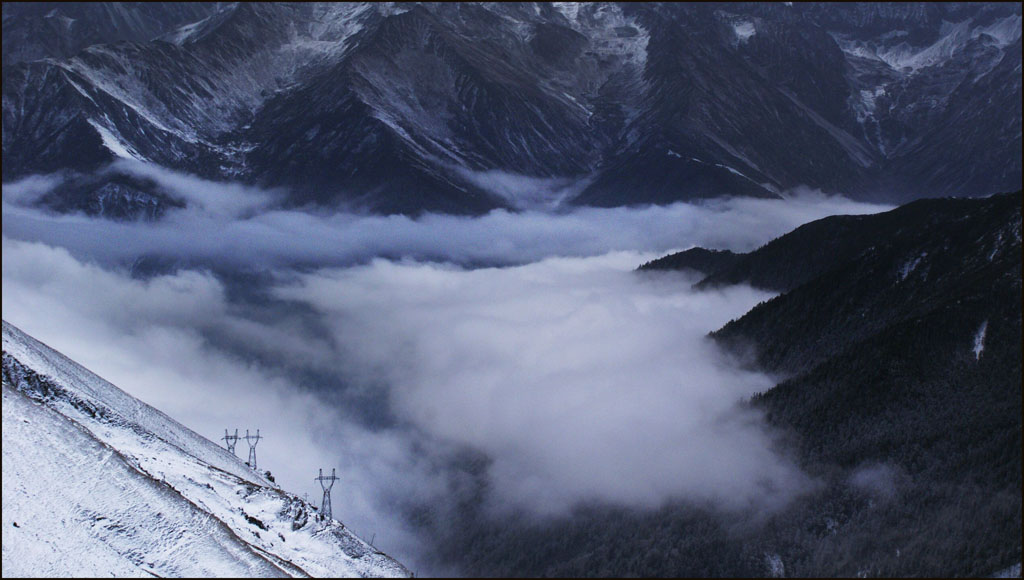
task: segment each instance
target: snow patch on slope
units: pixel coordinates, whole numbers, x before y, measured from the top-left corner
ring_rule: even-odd
[[[972,37],[976,37],[982,34],[986,34],[993,38],[1000,47],[1005,47],[1011,45],[1021,38],[1022,34],[1022,15],[1015,14],[996,21],[988,26],[975,29],[972,33]]]
[[[1021,578],[1022,567],[1021,563],[1018,563],[1005,569],[1001,570],[993,575],[992,578]]]
[[[229,453],[4,322],[3,332],[3,575],[234,576],[409,576],[406,569],[347,531],[339,521],[321,519],[312,505],[280,489]]]
[[[580,2],[553,2],[552,6],[569,20],[574,22],[576,22],[580,7]]]
[[[980,326],[974,337],[973,351],[977,360],[980,360],[980,356],[984,349],[984,343],[988,321],[986,320]]]
[[[942,63],[951,58],[954,53],[961,49],[971,37],[970,32],[970,19],[959,23],[944,22],[940,34],[942,35],[935,43],[922,49],[910,45],[904,42],[890,48],[883,48],[875,52],[878,58],[896,70],[904,70],[908,69],[912,71]]]
[[[145,160],[129,145],[123,143],[118,139],[107,129],[93,119],[89,119],[88,122],[97,132],[100,136],[105,147],[118,157],[126,159],[141,160]]]
[[[853,106],[858,122],[863,123],[870,117],[873,117],[877,107],[877,99],[886,94],[886,89],[883,84],[872,89],[861,89],[858,94],[858,99],[855,101]]]
[[[986,34],[1001,48],[1011,45],[1021,37],[1021,28],[1022,20],[1020,15],[1012,15],[998,20],[987,26],[973,26],[973,19],[968,19],[957,23],[943,22],[938,39],[928,46],[914,46],[905,41],[894,44],[887,44],[883,36],[883,42],[865,41],[855,41],[836,35],[835,39],[843,51],[852,56],[881,61],[897,71],[912,73],[924,68],[943,64],[964,48],[968,42]],[[906,34],[901,31],[895,31],[891,34],[891,39],[900,38]]]
[[[899,280],[904,281],[917,267],[923,259],[927,256],[927,252],[924,252],[916,257],[905,262],[899,269]]]
[[[621,69],[628,75],[636,76],[636,81],[640,83],[647,61],[647,49],[651,34],[638,20],[623,13],[619,6],[611,3],[553,3],[554,7],[568,20],[574,29],[590,39],[590,46],[588,50],[592,50],[604,60],[610,59],[621,63]]]
[[[738,21],[731,24],[738,41],[741,43],[747,42],[750,38],[756,34],[756,29],[752,21]]]
[[[198,144],[230,154],[233,150],[220,144],[219,135],[237,128],[238,120],[252,114],[271,96],[290,87],[296,79],[339,61],[349,49],[352,38],[363,29],[367,17],[384,8],[371,4],[338,3],[307,6],[310,13],[282,33],[270,34],[257,51],[235,51],[213,42],[201,49],[191,46],[222,26],[230,26],[230,15],[241,8],[234,6],[226,8],[201,21],[185,25],[161,39],[169,44],[168,49],[151,53],[162,56],[155,74],[135,61],[135,52],[122,50],[115,45],[94,45],[79,55],[65,61],[55,61],[56,65],[78,77],[88,85],[75,87],[90,99],[101,94],[113,99],[157,129],[187,143]],[[161,86],[167,85],[179,87],[170,96],[161,92]],[[179,86],[182,78],[188,79],[190,86]]]
[[[765,557],[766,565],[768,569],[769,576],[773,578],[785,578],[785,566],[780,556],[776,553],[768,554],[766,552]]]

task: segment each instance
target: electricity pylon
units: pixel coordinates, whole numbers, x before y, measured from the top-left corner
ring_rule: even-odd
[[[252,470],[256,470],[257,468],[255,448],[261,438],[258,429],[256,434],[251,436],[248,429],[247,429],[245,438],[249,446],[249,459],[248,463]]]
[[[230,435],[227,429],[225,429],[225,435],[222,439],[225,441],[227,449],[234,455],[237,442],[240,438],[238,434],[238,429],[235,429],[234,435]]]
[[[328,519],[332,519],[332,515],[331,498],[330,493],[333,486],[334,482],[341,479],[335,476],[335,469],[332,468],[332,475],[325,477],[321,467],[319,475],[315,480],[319,481],[323,490],[323,496],[321,508],[321,514]]]

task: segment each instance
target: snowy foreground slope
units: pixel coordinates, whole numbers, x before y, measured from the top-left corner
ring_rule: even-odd
[[[337,521],[321,521],[314,506],[276,487],[227,451],[138,400],[3,321],[2,576],[340,576],[397,577],[411,575],[401,564],[362,541]]]

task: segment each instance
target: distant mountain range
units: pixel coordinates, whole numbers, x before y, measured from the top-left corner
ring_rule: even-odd
[[[367,211],[480,213],[495,208],[549,208],[572,203],[608,206],[669,202],[727,195],[772,196],[799,185],[895,204],[920,197],[985,194],[1018,189],[1021,182],[1021,4],[755,4],[467,3],[411,4],[235,4],[121,3],[81,5],[4,3],[3,10],[3,180],[66,170],[73,179],[52,206],[98,212],[97,197],[109,216],[158,215],[152,207],[181,203],[157,185],[114,172],[98,177],[85,175],[118,158],[134,158],[209,178],[288,188],[290,205],[313,203]]]

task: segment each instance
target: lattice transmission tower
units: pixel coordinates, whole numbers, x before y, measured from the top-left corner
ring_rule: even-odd
[[[240,438],[238,434],[238,429],[235,429],[235,433],[231,435],[226,428],[225,431],[225,435],[222,439],[225,441],[227,449],[234,455],[236,454],[235,450],[237,443]]]
[[[332,519],[331,492],[334,482],[340,479],[335,474],[335,469],[332,468],[332,472],[330,476],[324,476],[322,468],[321,467],[318,477],[314,479],[319,481],[323,490],[323,496],[321,508],[321,513],[327,520]]]
[[[249,431],[247,428],[245,438],[249,446],[249,458],[248,463],[251,469],[256,470],[257,468],[255,448],[261,438],[258,428],[255,435],[250,435]]]

